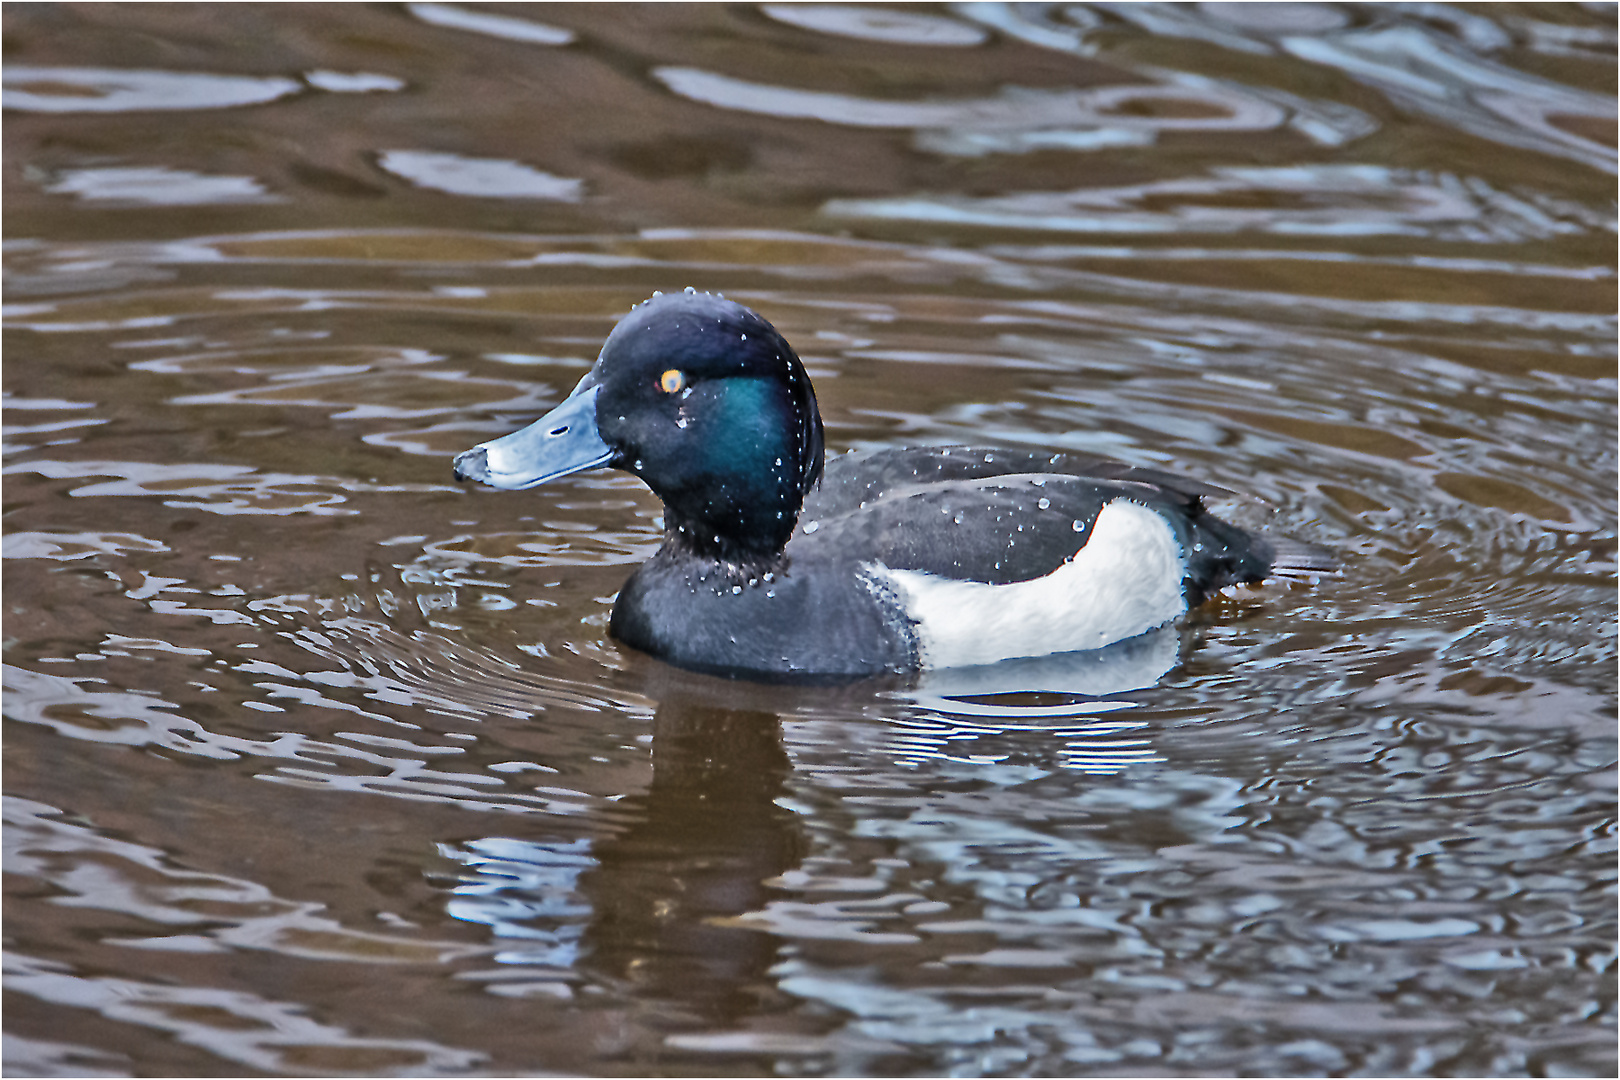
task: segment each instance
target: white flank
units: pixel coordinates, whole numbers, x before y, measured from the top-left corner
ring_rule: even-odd
[[[951,579],[917,571],[890,569],[874,562],[866,567],[876,582],[892,588],[916,624],[923,668],[940,668],[991,663],[1006,659],[1101,648],[1167,623],[1185,611],[1182,581],[1185,563],[1179,542],[1166,519],[1143,505],[1119,498],[1101,509],[1083,549],[1052,573],[1029,581],[998,585]]]

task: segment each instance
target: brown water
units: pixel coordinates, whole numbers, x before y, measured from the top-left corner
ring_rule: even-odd
[[[5,1068],[8,1075],[320,1074],[1615,1075],[1615,8],[1611,5],[826,8],[515,6],[491,21],[438,5],[5,5]],[[614,645],[604,630],[615,589],[658,544],[657,502],[627,476],[582,476],[522,494],[457,487],[449,456],[555,405],[632,302],[690,284],[756,306],[798,346],[818,384],[831,450],[951,442],[1100,452],[1242,490],[1234,518],[1336,548],[1342,576],[1215,604],[1179,627],[1103,656],[843,689],[776,690],[679,673]]]

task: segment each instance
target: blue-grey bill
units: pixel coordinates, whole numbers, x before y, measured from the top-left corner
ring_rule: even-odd
[[[616,454],[601,438],[596,424],[596,401],[599,385],[577,389],[560,405],[530,425],[514,433],[481,444],[455,457],[453,467],[457,479],[477,481],[501,489],[525,489],[568,474],[608,465]]]

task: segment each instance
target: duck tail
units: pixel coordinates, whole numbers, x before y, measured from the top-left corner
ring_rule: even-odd
[[[1267,576],[1293,580],[1306,580],[1322,575],[1339,573],[1342,564],[1332,551],[1322,546],[1285,537],[1272,536],[1265,538],[1271,549],[1270,565]]]

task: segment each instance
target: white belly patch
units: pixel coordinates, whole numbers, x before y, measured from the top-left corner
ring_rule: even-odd
[[[1187,610],[1181,585],[1186,561],[1171,525],[1159,514],[1138,503],[1119,498],[1101,509],[1084,547],[1061,567],[1040,578],[1005,585],[956,580],[918,571],[891,569],[875,562],[865,567],[877,583],[893,590],[916,627],[922,667],[938,668],[991,663],[1005,659],[1100,648],[1167,623]]]

